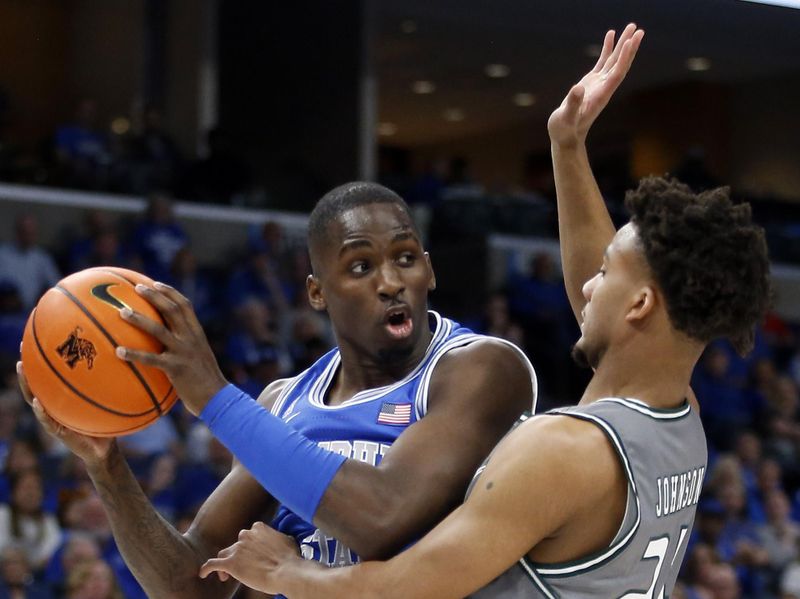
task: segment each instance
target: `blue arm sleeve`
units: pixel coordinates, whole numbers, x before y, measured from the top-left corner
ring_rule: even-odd
[[[261,485],[279,501],[309,523],[313,522],[314,515],[327,487],[346,458],[319,447],[261,406],[248,395],[230,383],[217,393],[204,408],[200,416],[214,434],[248,470]]]

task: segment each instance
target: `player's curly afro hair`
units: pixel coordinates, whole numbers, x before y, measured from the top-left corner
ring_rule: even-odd
[[[642,180],[638,188],[627,193],[625,202],[643,248],[646,260],[665,297],[669,316],[674,327],[690,337],[705,343],[720,337],[727,337],[741,355],[752,350],[755,327],[765,314],[770,300],[769,264],[764,230],[752,222],[750,205],[731,203],[728,188],[720,188],[696,194],[687,186],[673,179],[650,177]]]

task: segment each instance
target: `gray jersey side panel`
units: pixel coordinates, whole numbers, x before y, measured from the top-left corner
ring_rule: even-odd
[[[685,552],[705,471],[707,456],[705,437],[698,415],[688,407],[665,411],[654,410],[636,400],[608,398],[587,405],[553,411],[547,414],[567,415],[592,422],[604,430],[617,452],[629,478],[629,509],[636,505],[635,514],[628,514],[613,546],[584,559],[564,564],[536,564],[523,559],[471,598],[515,599],[525,597],[593,599],[631,597],[639,599],[667,596],[671,593]]]

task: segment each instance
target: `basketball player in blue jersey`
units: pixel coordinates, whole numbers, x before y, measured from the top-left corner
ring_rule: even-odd
[[[187,408],[201,417],[238,458],[231,472],[202,507],[189,531],[183,536],[158,517],[137,483],[113,440],[84,437],[59,426],[33,401],[34,410],[44,426],[83,459],[108,512],[116,541],[130,568],[150,597],[229,597],[239,584],[197,577],[200,566],[256,521],[273,519],[277,529],[291,535],[303,556],[336,567],[364,558],[387,558],[420,537],[460,503],[474,471],[523,410],[531,410],[537,393],[533,368],[520,350],[508,342],[478,335],[427,309],[427,294],[436,286],[433,271],[405,203],[390,190],[372,183],[352,183],[332,190],[321,199],[310,216],[308,239],[313,271],[307,282],[310,305],[330,315],[338,346],[297,377],[273,383],[254,401],[224,379],[188,301],[173,289],[162,285],[138,290],[164,315],[167,329],[137,314],[123,312],[122,317],[159,338],[166,348],[159,356],[121,347],[120,357],[164,369]]]
[[[203,577],[215,572],[261,590],[286,593],[291,598],[484,598],[662,598],[671,594],[686,547],[705,472],[707,453],[703,429],[689,394],[690,375],[706,344],[713,338],[728,337],[741,352],[751,348],[754,328],[768,305],[769,269],[763,230],[751,223],[749,205],[734,206],[723,189],[696,195],[679,182],[648,178],[625,199],[632,221],[615,232],[591,172],[585,146],[587,132],[627,72],[644,33],[629,24],[614,47],[614,32],[608,32],[598,64],[573,88],[549,121],[558,198],[561,249],[569,297],[582,331],[573,353],[595,372],[578,406],[524,419],[497,446],[475,478],[465,503],[411,548],[390,560],[330,571],[298,559],[292,540],[257,524],[200,569]]]

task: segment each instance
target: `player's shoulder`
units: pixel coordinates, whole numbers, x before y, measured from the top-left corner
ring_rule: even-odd
[[[521,349],[506,341],[491,337],[478,337],[472,342],[449,350],[441,357],[431,377],[431,396],[436,397],[443,394],[457,394],[467,397],[477,394],[488,404],[506,397],[512,398],[515,405],[515,416],[526,409],[530,409],[537,391],[532,367]],[[491,397],[487,397],[486,393],[491,393]]]
[[[519,467],[523,469],[535,468],[539,473],[541,469],[548,469],[583,488],[605,482],[612,483],[608,476],[609,469],[618,469],[618,457],[607,435],[596,425],[591,422],[563,415],[544,414],[530,418],[518,426],[503,439],[492,458],[520,462]]]
[[[527,376],[529,372],[527,359],[522,350],[511,342],[496,337],[476,335],[472,341],[447,351],[440,361],[440,365],[456,369],[460,369],[466,366],[478,371],[488,373],[495,372],[499,368],[504,367],[511,371],[517,371],[521,374]]]
[[[479,336],[469,343],[449,350],[442,356],[437,365],[433,381],[445,382],[449,383],[469,380],[470,384],[475,384],[480,381],[513,383],[517,382],[529,384],[532,377],[532,368],[527,358],[521,349],[509,342],[495,337]]]
[[[281,378],[283,379],[278,379],[269,384],[259,395],[257,401],[260,405],[270,411],[280,395],[286,386],[293,379],[289,378]]]

